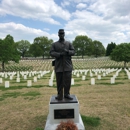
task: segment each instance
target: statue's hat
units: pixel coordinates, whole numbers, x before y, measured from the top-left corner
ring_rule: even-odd
[[[59,32],[57,33],[64,33],[64,29],[59,29]]]

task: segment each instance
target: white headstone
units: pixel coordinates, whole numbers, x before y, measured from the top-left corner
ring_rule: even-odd
[[[31,77],[31,73],[29,73],[29,77]]]
[[[128,79],[130,79],[130,74],[128,74]]]
[[[111,79],[111,84],[114,84],[115,82],[115,78],[113,76]]]
[[[16,74],[18,78],[20,77],[20,73],[18,71],[17,74]]]
[[[49,79],[49,86],[53,86],[53,80],[51,79]]]
[[[30,87],[32,86],[32,81],[31,80],[27,80],[27,86]]]
[[[35,82],[37,82],[37,77],[34,77],[33,80]]]
[[[3,83],[3,81],[1,77],[0,79],[0,83]]]
[[[16,82],[20,82],[20,78],[17,77],[16,80]]]
[[[9,88],[9,81],[5,81],[5,88]]]
[[[4,73],[2,73],[1,76],[4,77]]]
[[[13,78],[13,76],[10,76],[10,80],[14,79]]]
[[[95,75],[97,75],[97,71],[96,70]]]
[[[98,75],[98,79],[100,80],[101,79],[101,75]]]
[[[79,77],[80,76],[78,72],[76,76]]]
[[[106,73],[103,73],[104,78],[106,75]]]
[[[90,72],[90,77],[93,77],[93,73]]]
[[[95,78],[91,78],[91,85],[95,85]]]
[[[27,79],[27,75],[24,75],[24,79]]]
[[[42,78],[41,77],[41,75],[38,75],[38,79]]]
[[[116,78],[117,76],[118,75],[113,75],[113,78]]]
[[[74,78],[71,78],[71,85],[74,85]]]
[[[85,80],[86,77],[84,76],[82,76],[82,80]]]
[[[6,73],[5,74],[5,78],[7,78],[8,77]]]

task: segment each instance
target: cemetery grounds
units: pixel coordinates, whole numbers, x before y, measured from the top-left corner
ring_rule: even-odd
[[[123,67],[123,62],[116,62],[112,61],[108,58],[88,58],[86,59],[73,59],[74,70],[72,76],[74,80],[74,84],[72,84],[70,93],[75,95],[78,99],[80,106],[80,113],[84,119],[84,123],[86,130],[130,130],[130,80],[128,76],[130,72],[130,63],[128,64],[127,73]],[[51,59],[47,60],[22,60],[18,63],[11,62],[5,66],[5,70],[4,74],[0,71],[0,78],[3,80],[0,84],[0,130],[43,130],[47,119],[50,97],[57,94],[55,77],[52,76],[53,68],[51,65]],[[53,78],[53,86],[49,86],[49,79]],[[5,88],[5,81],[9,81],[9,88]],[[28,79],[32,81],[32,86],[28,86],[27,83]],[[95,78],[95,84],[91,85],[91,78]],[[15,81],[19,73],[20,83]],[[111,83],[111,79],[114,75],[115,83]],[[37,81],[34,82],[34,77],[37,77]],[[102,79],[98,79],[98,75],[100,75]],[[82,79],[82,76],[85,76],[85,79]],[[13,76],[11,78],[12,72]],[[26,77],[23,76],[26,75]]]

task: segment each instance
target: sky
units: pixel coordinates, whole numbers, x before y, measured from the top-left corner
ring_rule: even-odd
[[[3,39],[9,34],[13,37],[15,42],[22,40],[27,40],[31,43],[33,43],[33,40],[37,37],[45,36],[49,39],[53,39],[53,41],[58,41],[58,29],[65,29],[65,39],[72,42],[76,36],[81,35],[85,35],[94,40],[98,40],[104,45],[105,49],[109,43],[113,42],[117,44],[124,43],[130,43],[130,0],[0,0],[0,38]]]

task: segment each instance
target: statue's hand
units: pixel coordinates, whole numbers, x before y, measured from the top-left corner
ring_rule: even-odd
[[[69,54],[69,50],[65,49],[64,48],[65,55],[68,55]]]
[[[65,55],[65,52],[61,52],[60,55],[63,56]]]
[[[65,52],[69,53],[68,52],[70,51],[65,48],[64,51]]]

